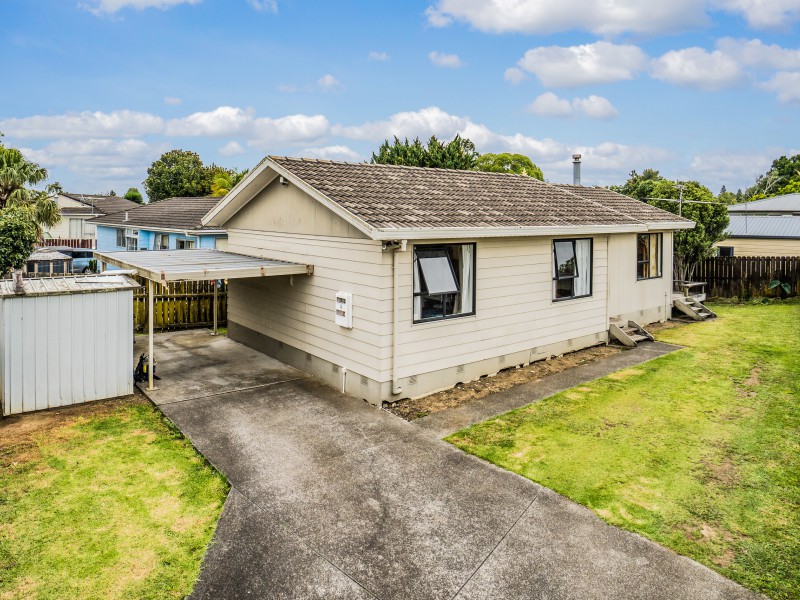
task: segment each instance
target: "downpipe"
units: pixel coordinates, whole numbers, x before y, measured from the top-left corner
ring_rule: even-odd
[[[385,249],[391,248],[393,253],[392,263],[393,281],[393,312],[392,335],[392,394],[397,395],[401,394],[403,389],[399,382],[398,371],[399,327],[399,316],[400,310],[399,293],[398,252],[405,252],[407,248],[407,240],[402,240],[398,242],[394,241],[389,243],[384,246]]]

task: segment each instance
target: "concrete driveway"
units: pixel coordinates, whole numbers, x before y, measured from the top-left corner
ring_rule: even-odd
[[[758,597],[710,570],[642,538],[607,525],[588,510],[543,487],[463,453],[417,427],[354,398],[347,397],[297,371],[224,338],[211,338],[205,331],[158,336],[156,355],[162,380],[153,398],[166,414],[233,485],[193,598],[395,598],[399,599],[476,598],[620,598],[709,599]]]

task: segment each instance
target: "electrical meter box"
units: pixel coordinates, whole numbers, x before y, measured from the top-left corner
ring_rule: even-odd
[[[336,293],[335,320],[336,324],[345,328],[352,329],[352,294],[348,292],[343,292],[341,291]]]

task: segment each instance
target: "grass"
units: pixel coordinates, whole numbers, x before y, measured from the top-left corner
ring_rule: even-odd
[[[87,409],[57,417],[57,423],[37,428],[20,443],[0,446],[0,599],[59,598],[182,598],[191,591],[227,492],[227,483],[153,407],[143,401],[117,401],[99,406],[85,405]],[[4,426],[0,433],[8,435],[11,428]]]
[[[716,306],[718,320],[661,331],[657,337],[662,341],[683,345],[688,348],[571,390],[455,433],[447,440],[464,450],[542,484],[586,506],[609,523],[643,535],[711,567],[726,576],[774,598],[800,598],[800,309],[794,305]]]

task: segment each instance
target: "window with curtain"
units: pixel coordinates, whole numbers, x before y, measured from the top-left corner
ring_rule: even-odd
[[[660,232],[653,234],[639,234],[637,237],[637,280],[656,278],[662,277],[662,254],[663,236]]]
[[[553,300],[564,300],[592,296],[592,238],[583,239],[559,239],[553,241]]]
[[[116,246],[124,248],[126,247],[126,238],[125,229],[116,229]]]
[[[79,239],[83,237],[83,219],[78,219],[73,218],[69,220],[69,237],[72,239]]]
[[[475,314],[475,243],[428,246],[415,246],[413,256],[413,289],[414,293],[413,314],[414,322],[438,320]]]

